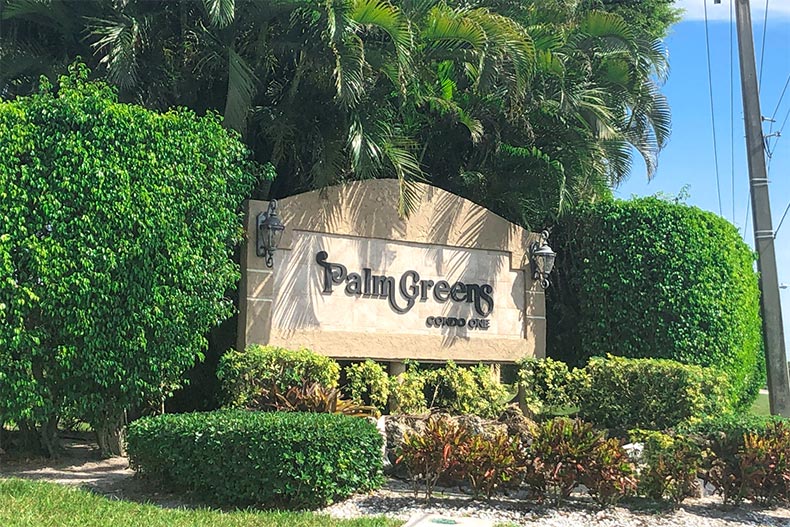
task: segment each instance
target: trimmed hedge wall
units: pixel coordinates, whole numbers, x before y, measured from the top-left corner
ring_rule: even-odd
[[[240,506],[255,505],[292,508],[317,508],[347,497],[355,492],[371,490],[382,485],[382,438],[374,424],[365,419],[332,414],[231,411],[205,413],[171,414],[143,418],[132,423],[128,429],[128,453],[131,467],[144,475],[170,488],[192,490],[218,503]]]
[[[635,428],[662,430],[683,423],[698,421],[704,417],[718,415],[726,411],[727,404],[728,378],[716,369],[682,364],[671,360],[653,359],[630,359],[610,356],[605,359],[596,357],[590,360],[579,376],[577,393],[580,417],[602,427],[623,431]]]
[[[731,402],[734,407],[746,407],[752,402],[765,380],[757,276],[753,268],[754,256],[735,228],[724,219],[695,207],[672,203],[656,198],[642,198],[625,201],[609,201],[579,207],[563,217],[553,230],[550,243],[558,254],[553,286],[547,290],[548,326],[547,355],[575,366],[582,365],[592,356],[613,355],[636,358],[664,358],[690,364],[718,367],[731,377]]]

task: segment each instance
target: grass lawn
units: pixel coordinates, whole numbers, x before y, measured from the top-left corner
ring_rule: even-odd
[[[760,393],[757,397],[751,408],[751,413],[755,415],[765,416],[770,415],[769,399],[767,394]]]
[[[307,512],[223,512],[209,509],[189,510],[164,509],[156,506],[111,500],[80,489],[49,483],[10,479],[0,481],[0,527],[109,527],[132,526],[161,527],[308,527],[328,526],[349,527],[394,527],[402,523],[381,517],[355,520],[341,520]]]

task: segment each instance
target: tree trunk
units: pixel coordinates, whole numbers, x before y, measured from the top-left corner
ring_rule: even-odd
[[[106,458],[125,455],[124,433],[125,413],[121,412],[119,415],[110,416],[95,426],[96,439],[100,450],[101,456]]]
[[[37,455],[43,454],[44,450],[41,441],[41,437],[35,425],[35,424],[25,421],[18,422],[19,434],[19,443],[18,447],[20,451],[34,453]]]
[[[53,415],[40,427],[40,437],[41,445],[47,456],[51,458],[59,457],[60,452],[60,444],[57,435],[57,430],[59,419],[57,416]]]

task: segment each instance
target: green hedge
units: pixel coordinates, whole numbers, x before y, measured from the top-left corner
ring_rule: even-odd
[[[106,455],[118,447],[111,443],[126,410],[158,403],[183,382],[184,373],[198,361],[207,347],[206,334],[234,312],[229,293],[239,281],[239,265],[233,261],[234,248],[244,235],[239,209],[262,170],[247,161],[250,154],[236,136],[223,128],[220,117],[211,112],[202,118],[183,108],[161,113],[118,101],[117,91],[105,84],[87,81],[91,73],[81,64],[73,64],[55,87],[42,79],[39,94],[0,102],[0,416],[0,420],[14,420],[53,455],[57,451],[54,423],[67,414],[89,422],[99,434],[99,443]]]
[[[250,345],[244,352],[230,350],[221,358],[217,374],[221,382],[224,404],[231,407],[246,407],[264,391],[274,384],[280,392],[286,392],[288,388],[306,383],[317,383],[327,388],[335,388],[338,384],[340,368],[337,362],[330,358],[313,352],[307,349],[291,350],[275,346]]]
[[[267,507],[302,508],[317,508],[347,497],[355,492],[375,489],[382,484],[382,438],[375,426],[367,420],[332,414],[288,413],[267,413],[233,410],[206,413],[170,414],[139,419],[129,426],[127,439],[130,465],[141,474],[175,490],[185,489],[194,491],[218,503],[236,506],[259,505]]]
[[[608,354],[637,358],[666,358],[685,363],[719,367],[731,377],[733,406],[742,408],[751,404],[765,379],[759,310],[759,293],[753,253],[742,240],[736,228],[724,219],[703,210],[654,198],[642,198],[628,201],[608,201],[580,207],[568,213],[554,228],[550,242],[558,254],[553,286],[547,290],[548,356],[576,366],[583,365],[590,357]]]
[[[578,386],[579,416],[602,427],[624,431],[635,428],[660,430],[725,412],[728,406],[728,378],[715,369],[683,364],[668,360],[656,359],[630,359],[610,356],[605,358],[592,358],[583,370],[584,375],[580,376]]]

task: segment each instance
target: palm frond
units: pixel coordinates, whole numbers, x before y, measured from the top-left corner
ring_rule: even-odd
[[[426,53],[440,50],[445,52],[466,49],[473,49],[478,50],[483,49],[486,43],[486,34],[482,27],[461,10],[455,10],[442,3],[431,8],[422,27],[421,37],[425,44]]]
[[[204,7],[208,16],[209,23],[213,26],[221,28],[229,26],[235,20],[235,0],[203,0]]]
[[[356,25],[376,27],[387,33],[394,45],[397,54],[402,76],[409,74],[411,62],[411,50],[413,46],[413,40],[408,21],[398,7],[384,0],[355,0],[348,16]]]
[[[96,39],[92,46],[96,54],[102,57],[99,62],[107,67],[108,80],[122,88],[130,88],[138,83],[138,72],[137,47],[141,31],[141,27],[137,20],[120,13],[117,19],[102,19],[94,18],[88,19],[90,35]]]
[[[258,81],[253,70],[246,60],[231,47],[227,49],[228,80],[226,104],[224,114],[224,123],[227,128],[233,129],[245,134],[247,118],[251,108],[253,99],[257,91]]]

